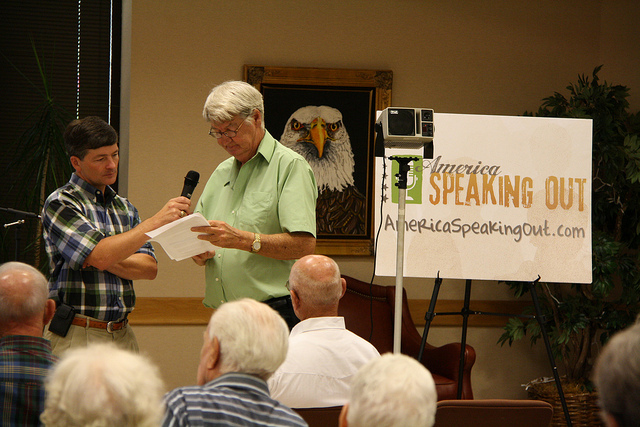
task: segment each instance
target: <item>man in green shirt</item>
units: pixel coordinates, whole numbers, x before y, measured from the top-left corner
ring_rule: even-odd
[[[297,322],[286,285],[292,264],[297,259],[314,252],[316,228],[315,211],[317,196],[317,187],[314,175],[306,160],[274,139],[264,127],[264,105],[262,95],[251,85],[238,81],[228,81],[212,89],[205,103],[203,115],[211,124],[210,134],[232,157],[222,162],[211,175],[195,210],[203,214],[209,221],[209,227],[196,227],[191,230],[203,234],[200,238],[210,242],[218,248],[192,258],[199,265],[206,265],[206,287],[204,304],[209,307],[217,307],[225,302],[247,297],[267,303],[284,317],[291,328]]]

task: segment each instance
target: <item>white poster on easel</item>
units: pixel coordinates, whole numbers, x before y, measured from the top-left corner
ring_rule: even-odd
[[[436,113],[434,117],[435,130],[433,159],[422,159],[422,150],[414,151],[387,149],[383,183],[383,158],[376,159],[376,216],[381,212],[381,227],[377,243],[376,276],[396,276],[398,190],[395,185],[398,163],[387,158],[392,155],[407,154],[421,158],[411,164],[406,195],[404,258],[403,275],[409,277],[448,278],[490,280],[534,281],[539,276],[542,281],[570,283],[588,283],[592,282],[591,251],[591,186],[592,120],[448,114]]]

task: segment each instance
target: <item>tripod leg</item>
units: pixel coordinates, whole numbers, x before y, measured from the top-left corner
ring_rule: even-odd
[[[462,395],[462,388],[464,368],[465,361],[466,343],[468,322],[469,312],[470,298],[471,288],[471,280],[467,278],[465,285],[465,291],[464,304],[462,312],[463,320],[462,331],[460,356],[459,361],[459,371],[457,391],[457,399],[461,399]]]
[[[438,272],[438,276],[435,280],[435,282],[429,307],[427,312],[425,315],[425,325],[424,329],[417,359],[422,363],[422,358],[427,339],[428,334],[430,327],[431,322],[435,315],[435,307],[442,279],[440,278]]]
[[[529,282],[529,287],[536,313],[536,319],[540,326],[541,332],[545,345],[555,381],[561,402],[566,422],[568,427],[572,426],[571,420],[557,369],[548,336],[545,328],[546,320],[545,316],[542,314],[535,286],[535,284],[539,281],[540,277],[533,282]]]

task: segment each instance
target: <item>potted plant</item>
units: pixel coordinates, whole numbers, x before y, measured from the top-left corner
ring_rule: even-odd
[[[609,84],[598,77],[600,66],[594,69],[591,77],[580,75],[577,83],[568,85],[569,97],[557,93],[545,99],[534,116],[574,118],[589,118],[593,119],[592,188],[592,256],[593,280],[591,284],[539,283],[536,288],[555,360],[564,376],[563,390],[565,395],[573,390],[587,394],[593,389],[590,380],[591,370],[599,349],[611,335],[635,321],[640,309],[640,274],[638,256],[640,235],[640,113],[630,114],[628,100],[629,90],[626,86]],[[498,342],[503,345],[528,336],[533,346],[541,336],[540,326],[536,319],[514,317],[509,320]],[[529,292],[527,283],[507,282],[518,298]],[[554,416],[561,424],[564,420],[561,407]],[[533,315],[533,307],[522,314]],[[552,382],[548,389],[556,389]],[[597,410],[593,417],[597,422]]]
[[[20,123],[26,128],[16,142],[14,159],[10,165],[11,169],[17,171],[16,178],[10,190],[20,195],[18,210],[34,214],[40,214],[44,201],[48,195],[68,180],[72,170],[64,145],[63,134],[65,127],[73,117],[55,101],[52,91],[51,80],[48,76],[44,61],[40,57],[32,40],[32,47],[36,66],[41,82],[33,82],[6,57],[5,58],[16,71],[26,79],[28,84],[41,95],[41,103]],[[41,221],[28,221],[26,229],[27,241],[23,251],[33,253],[33,264],[48,272],[41,242],[42,226]]]

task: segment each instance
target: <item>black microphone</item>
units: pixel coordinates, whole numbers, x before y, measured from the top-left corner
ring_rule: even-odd
[[[185,177],[184,184],[181,195],[190,199],[192,196],[192,194],[199,181],[199,173],[195,171],[190,170]]]

